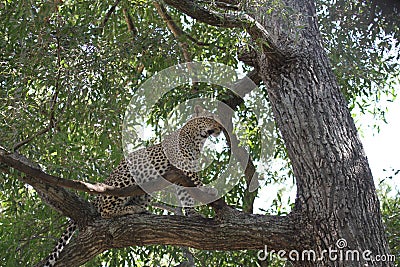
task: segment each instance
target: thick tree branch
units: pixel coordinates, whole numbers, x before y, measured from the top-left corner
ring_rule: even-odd
[[[106,220],[101,218],[81,229],[78,236],[66,247],[59,260],[57,266],[77,266],[81,265],[96,255],[108,249],[132,246],[157,245],[171,245],[191,247],[204,250],[223,250],[262,249],[266,246],[271,249],[282,249],[289,250],[293,249],[299,234],[295,227],[295,220],[291,217],[251,215],[240,213],[230,219],[220,222],[214,219],[197,218],[180,216],[138,215],[127,216]]]
[[[199,46],[209,46],[213,45],[218,48],[220,49],[224,49],[224,47],[216,45],[217,44],[203,42],[196,40],[196,39],[185,32],[176,24],[172,18],[167,12],[165,6],[158,2],[154,1],[153,4],[156,8],[158,13],[162,18],[167,25],[170,30],[173,34],[175,38],[179,41],[179,43],[182,48],[185,60],[188,62],[192,61],[192,60],[188,52],[188,46],[186,42],[182,42],[178,40],[181,40],[183,36]]]
[[[174,7],[180,11],[192,17],[193,18],[210,25],[227,28],[234,28],[243,26],[243,22],[240,16],[233,15],[229,14],[222,14],[207,10],[193,3],[193,1],[187,0],[164,0],[165,3]]]
[[[229,208],[222,199],[211,204],[219,210],[219,220],[214,219],[196,218],[177,216],[140,215],[125,216],[116,218],[106,219],[101,218],[93,206],[76,195],[60,187],[42,181],[56,178],[60,181],[65,180],[44,173],[29,162],[22,156],[15,153],[7,154],[7,150],[0,148],[0,161],[27,174],[22,180],[30,184],[39,191],[43,191],[47,197],[52,199],[52,205],[57,199],[55,208],[70,217],[78,223],[80,230],[76,239],[63,252],[57,266],[78,266],[98,254],[110,248],[119,248],[129,246],[138,246],[159,244],[185,246],[201,249],[235,250],[242,249],[262,249],[266,244],[270,247],[291,249],[295,243],[295,224],[292,217],[266,216],[247,214]]]
[[[210,199],[210,195],[193,186],[194,185],[179,169],[173,168],[167,172],[164,176],[139,186],[138,185],[120,188],[116,188],[102,183],[91,184],[86,182],[66,179],[48,174],[44,172],[36,165],[23,156],[17,153],[10,153],[0,147],[0,162],[26,174],[27,176],[20,179],[36,188],[38,186],[40,191],[47,190],[43,188],[43,185],[51,186],[59,188],[67,188],[86,192],[90,194],[96,194],[119,196],[134,196],[146,194],[146,192],[141,188],[146,188],[147,193],[161,190],[172,184],[180,183],[184,186],[193,187],[193,189],[188,188],[188,192],[196,199],[202,202],[206,202]],[[61,199],[60,206],[62,203]]]
[[[90,221],[92,221],[95,217],[100,216],[94,206],[76,194],[63,188],[59,186],[46,184],[41,181],[30,176],[22,176],[18,179],[32,186],[46,203],[62,214],[72,219],[80,225],[86,225]]]
[[[92,194],[104,194],[120,196],[128,196],[131,194],[140,194],[137,189],[137,187],[131,187],[116,189],[112,186],[110,186],[103,184],[93,184],[81,181],[70,180],[51,175],[44,172],[35,164],[31,162],[23,156],[17,153],[10,153],[6,150],[0,147],[0,162],[4,163],[9,166],[19,171],[24,173],[34,180],[25,181],[34,187],[35,181],[40,181],[45,184],[50,185],[82,191]]]
[[[257,71],[253,70],[246,75],[246,76],[235,83],[232,88],[233,92],[229,90],[227,92],[228,96],[224,94],[220,96],[221,101],[231,108],[227,110],[225,105],[221,105],[218,114],[220,114],[224,125],[227,129],[225,131],[232,133],[233,126],[232,123],[233,111],[237,109],[239,105],[243,103],[243,97],[256,88],[254,87],[261,83],[261,79],[258,75]],[[234,156],[240,163],[244,170],[247,188],[243,197],[243,210],[246,212],[252,213],[254,200],[257,193],[256,189],[259,187],[258,178],[253,161],[247,151],[243,147],[239,147],[239,141],[235,135],[225,133],[225,136],[229,138],[228,142]]]
[[[234,15],[227,13],[218,13],[204,8],[196,4],[189,0],[165,0],[164,2],[169,5],[199,21],[215,26],[229,28],[236,28],[241,27],[248,30],[254,40],[263,40],[263,44],[262,47],[268,57],[276,62],[280,62],[283,63],[287,57],[291,56],[278,45],[276,36],[272,34],[259,22],[251,16],[247,14],[240,14],[238,13]]]

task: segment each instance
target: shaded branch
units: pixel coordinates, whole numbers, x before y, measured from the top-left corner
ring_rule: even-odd
[[[45,183],[39,178],[54,179],[54,177],[44,173],[24,157],[16,153],[10,154],[4,149],[0,147],[0,161],[29,175],[21,178],[24,182],[30,183],[35,189],[44,192],[52,201],[56,200],[57,204],[56,209],[68,216],[78,223],[80,230],[77,237],[65,248],[56,266],[79,266],[107,249],[158,244],[192,247],[197,249],[214,250],[262,249],[266,245],[272,248],[292,248],[296,237],[295,224],[292,217],[267,216],[248,214],[237,211],[227,206],[223,200],[216,201],[210,205],[217,209],[217,215],[219,219],[207,219],[198,217],[149,215],[145,214],[125,216],[107,219],[101,218],[93,205],[76,195],[58,186]],[[38,177],[30,177],[31,173]]]
[[[158,245],[167,245],[184,246],[204,250],[220,250],[263,249],[267,246],[272,249],[279,249],[288,250],[295,249],[296,239],[298,235],[294,218],[281,216],[264,216],[241,213],[226,221],[220,222],[214,219],[197,218],[172,215],[168,216],[152,215],[145,214],[125,216],[106,220],[100,218],[79,231],[78,236],[68,245],[60,256],[57,266],[79,266],[103,251],[113,248],[119,248],[131,246]]]
[[[172,18],[167,12],[165,6],[155,1],[153,3],[158,13],[167,25],[167,26],[173,34],[174,36],[178,41],[179,45],[182,49],[183,55],[186,62],[190,62],[193,60],[192,59],[188,51],[188,46],[186,42],[184,42],[180,41],[180,40],[184,34],[184,33],[180,27],[176,24]]]
[[[84,182],[68,180],[45,173],[36,165],[23,156],[17,153],[8,153],[5,149],[0,147],[0,162],[19,171],[23,172],[27,176],[20,176],[19,179],[35,188],[44,201],[61,213],[71,218],[79,224],[92,220],[93,217],[100,216],[93,205],[84,200],[74,193],[63,189],[68,188],[83,191],[92,194],[102,194],[118,196],[133,196],[147,194],[138,186],[133,186],[122,188],[116,188],[102,184],[92,184]],[[150,189],[156,191],[161,190],[172,183],[178,182],[184,186],[194,188],[187,188],[188,193],[196,199],[204,203],[209,202],[211,196],[195,187],[193,182],[184,175],[180,170],[174,169],[167,172],[164,179],[157,179],[145,184],[147,191]],[[221,218],[231,208],[221,199],[209,204],[218,212]]]
[[[268,58],[272,60],[281,64],[291,55],[283,50],[277,42],[275,37],[258,21],[249,15],[244,13],[243,18],[247,22],[247,26],[246,28],[249,33],[252,37],[253,41],[254,40],[262,39],[264,43],[262,47],[264,54],[268,55]]]
[[[109,19],[112,14],[115,10],[117,5],[119,4],[120,0],[116,0],[112,6],[110,8],[106,14],[101,24],[102,29],[103,28]]]
[[[234,83],[232,87],[232,91],[228,90],[223,94],[219,95],[218,98],[233,110],[236,110],[239,105],[243,103],[243,97],[247,94],[254,90],[257,86],[261,84],[262,80],[258,74],[258,70],[252,70],[243,78]],[[226,119],[232,119],[227,116]],[[223,112],[219,114],[226,114]]]
[[[185,32],[176,24],[172,18],[167,12],[165,6],[158,2],[154,1],[153,4],[156,8],[158,13],[167,25],[173,34],[175,38],[179,40],[184,36],[194,43],[200,46],[210,46],[215,44],[212,43],[208,43],[199,41]],[[188,54],[187,49],[187,43],[185,43],[179,42],[183,50],[185,48],[184,53]],[[189,56],[185,56],[185,58],[186,62],[190,62],[191,58]],[[222,49],[225,47],[214,45],[218,48]]]
[[[170,29],[174,36],[174,37],[178,38],[184,34],[184,33],[181,28],[177,26],[177,25],[169,14],[168,14],[166,9],[165,6],[158,2],[154,1],[153,4],[155,7],[158,13],[167,25],[169,29]]]
[[[45,173],[36,165],[31,162],[23,156],[17,153],[11,153],[0,147],[0,162],[4,163],[9,166],[23,173],[32,178],[26,182],[34,186],[36,180],[38,180],[45,184],[55,186],[83,191],[92,194],[107,194],[119,196],[127,196],[131,193],[135,193],[136,186],[133,188],[129,187],[129,190],[120,190],[121,192],[113,187],[103,184],[93,184],[81,181],[77,181],[65,179]]]
[[[255,87],[261,83],[261,79],[256,70],[250,72],[243,78],[237,81],[232,87],[233,92],[229,90],[226,91],[226,94],[219,96],[222,102],[226,104],[229,108],[227,109],[225,105],[220,105],[218,115],[219,113],[226,129],[224,131],[232,133],[233,129],[232,119],[234,110],[237,110],[238,106],[243,103],[243,97],[255,89]],[[225,136],[229,137],[228,141],[233,155],[240,163],[243,169],[247,187],[243,197],[243,210],[246,212],[252,213],[254,200],[257,194],[256,189],[259,187],[258,178],[253,161],[251,157],[245,148],[239,146],[239,141],[235,134],[228,135],[226,132]]]
[[[235,28],[243,26],[243,22],[240,16],[236,15],[227,14],[223,14],[211,11],[201,7],[193,3],[193,1],[187,0],[164,0],[165,3],[172,6],[178,10],[190,16],[195,19],[213,26],[228,28]]]
[[[132,19],[132,18],[127,9],[125,8],[123,8],[123,12],[125,21],[127,25],[129,31],[134,37],[137,33],[137,30],[134,25]]]
[[[258,21],[249,15],[237,13],[233,15],[228,13],[218,13],[204,8],[196,4],[189,0],[165,0],[164,2],[169,5],[197,20],[208,24],[214,26],[228,28],[244,28],[249,32],[253,40],[261,39],[264,43],[262,46],[269,58],[273,59],[278,62],[282,62],[287,58],[287,53],[280,47],[272,34]]]
[[[18,179],[21,181],[30,185],[36,190],[43,200],[45,202],[53,208],[62,214],[72,219],[80,225],[85,225],[96,217],[100,216],[97,211],[95,207],[90,203],[78,196],[78,195],[59,186],[46,184],[39,179],[29,176],[20,176]]]
[[[36,138],[43,134],[48,132],[49,131],[53,128],[53,124],[51,123],[48,123],[50,124],[46,127],[38,131],[31,136],[13,145],[13,151],[16,151],[21,147],[29,143],[35,139]],[[54,124],[55,125],[58,121]]]
[[[180,47],[181,47],[185,61],[187,62],[191,62],[192,58],[189,53],[188,49],[188,45],[186,42],[182,42],[183,37],[185,37],[191,41],[199,46],[210,46],[214,44],[212,43],[208,43],[199,41],[185,32],[177,25],[173,19],[168,13],[164,5],[154,0],[153,4],[156,8],[158,13],[167,25],[167,26],[178,41]],[[220,49],[224,49],[224,47],[216,45],[214,46]]]
[[[122,8],[125,21],[127,25],[128,30],[132,36],[132,40],[134,44],[136,39],[135,40],[137,33],[138,35],[138,31],[135,26],[131,15],[127,9],[128,8]],[[140,62],[139,62],[135,69],[136,69],[137,75],[139,75],[143,72],[144,68],[144,64]]]
[[[65,179],[45,173],[36,165],[23,156],[17,153],[11,153],[0,147],[0,162],[26,174],[28,177],[20,179],[36,188],[40,183],[41,187],[44,185],[72,189],[81,191],[96,195],[110,195],[123,197],[132,196],[136,196],[158,191],[162,190],[168,186],[178,183],[187,187],[194,187],[187,189],[190,195],[202,202],[206,202],[211,198],[208,194],[195,187],[194,183],[184,175],[182,171],[176,168],[172,168],[162,177],[155,179],[143,184],[120,188],[100,183],[92,184],[87,182]],[[37,188],[41,191],[47,189],[41,188]],[[146,187],[146,192],[141,189]]]
[[[227,10],[235,10],[235,11],[239,10],[239,7],[240,1],[233,0],[235,1],[227,0],[222,0],[218,1],[210,0],[201,0],[197,2],[201,2],[209,4],[214,4],[216,7]]]
[[[69,191],[53,183],[47,183],[42,181],[46,180],[50,180],[54,179],[65,180],[45,173],[39,169],[39,165],[32,162],[22,155],[16,153],[10,153],[0,146],[0,162],[19,171],[23,172],[26,176],[18,176],[19,180],[32,186],[38,193],[43,200],[45,202],[62,214],[71,218],[79,224],[87,224],[87,222],[92,220],[95,216],[99,216],[98,212],[91,204],[84,200],[76,194]]]

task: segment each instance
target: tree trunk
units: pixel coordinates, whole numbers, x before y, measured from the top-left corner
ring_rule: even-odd
[[[286,55],[293,54],[289,60],[282,61],[271,55],[270,51],[257,53],[259,73],[267,87],[269,98],[278,127],[286,144],[287,152],[292,164],[297,186],[297,197],[293,214],[302,214],[299,224],[303,226],[302,238],[296,246],[300,253],[306,249],[315,251],[317,256],[323,258],[318,262],[318,266],[374,266],[388,266],[388,262],[369,262],[363,258],[362,251],[368,257],[389,254],[380,212],[379,202],[375,189],[372,175],[354,123],[344,98],[340,91],[328,59],[321,45],[322,41],[319,34],[314,7],[311,1],[296,1],[296,3],[288,3],[306,19],[301,21],[305,27],[296,43],[283,47]],[[266,29],[284,29],[283,25],[273,24],[284,20],[262,20],[262,11],[253,12]],[[275,34],[277,43],[283,43],[293,33],[283,30]],[[294,261],[295,266],[317,266],[314,261]],[[329,249],[338,251],[336,260],[328,256]],[[355,259],[359,252],[359,261],[350,259],[353,249]],[[343,251],[343,258],[338,254]]]

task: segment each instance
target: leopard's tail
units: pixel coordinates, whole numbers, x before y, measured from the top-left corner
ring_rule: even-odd
[[[58,260],[60,254],[64,248],[69,242],[77,228],[77,224],[73,221],[71,220],[67,228],[64,232],[61,237],[58,241],[57,244],[54,249],[51,253],[47,258],[46,263],[42,266],[45,267],[51,267],[55,265],[57,260]]]

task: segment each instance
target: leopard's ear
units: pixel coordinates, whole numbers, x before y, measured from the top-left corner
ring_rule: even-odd
[[[195,105],[194,110],[196,116],[198,116],[204,112],[203,106],[202,108],[200,105]]]

